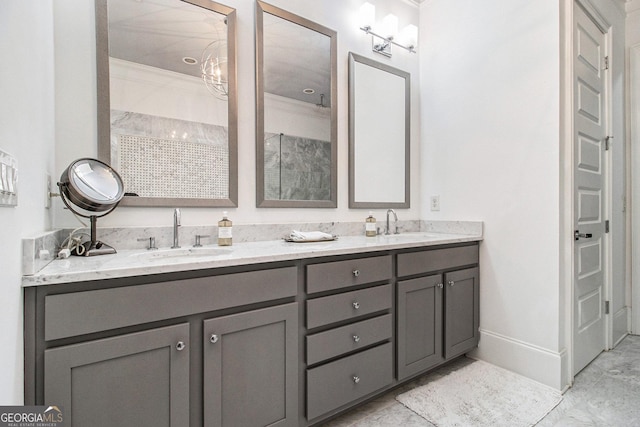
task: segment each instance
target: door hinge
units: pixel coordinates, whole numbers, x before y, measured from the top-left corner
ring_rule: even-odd
[[[610,57],[606,56],[604,58],[604,68],[605,70],[609,70],[609,58]]]
[[[605,139],[605,150],[608,151],[611,147],[612,142],[611,140],[615,137],[611,136],[606,136]]]
[[[610,302],[608,301],[603,302],[605,303],[605,314],[609,314],[610,312]]]
[[[609,233],[610,231],[610,220],[605,220],[605,233]]]

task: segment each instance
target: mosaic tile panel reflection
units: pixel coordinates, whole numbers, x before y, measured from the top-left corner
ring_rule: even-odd
[[[228,199],[228,151],[226,147],[181,141],[126,135],[120,135],[119,139],[121,176],[125,186],[125,190],[146,197]]]
[[[125,191],[144,197],[213,199],[227,199],[229,195],[229,165],[228,132],[226,127],[209,124],[124,111],[111,110],[111,152],[112,166],[120,173],[125,185]]]
[[[265,199],[270,200],[331,200],[331,142],[280,134],[268,134],[265,143],[265,163],[264,167],[265,185]]]

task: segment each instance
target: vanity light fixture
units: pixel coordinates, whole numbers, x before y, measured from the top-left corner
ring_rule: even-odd
[[[391,47],[394,45],[416,54],[417,34],[418,30],[416,26],[411,24],[406,26],[398,37],[398,20],[396,16],[392,14],[387,15],[383,20],[379,29],[375,30],[373,29],[375,22],[375,6],[369,2],[365,2],[360,8],[360,29],[372,36],[372,50],[377,53],[381,54],[388,57],[392,57]]]

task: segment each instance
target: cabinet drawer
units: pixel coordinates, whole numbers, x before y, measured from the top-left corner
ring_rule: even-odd
[[[310,420],[391,384],[393,377],[392,347],[391,342],[371,349],[307,371],[307,418]]]
[[[307,293],[310,294],[318,292],[332,290],[348,286],[363,284],[379,281],[389,280],[392,276],[392,264],[391,255],[373,257],[309,265],[306,267],[307,279]]]
[[[45,340],[50,340],[74,336],[210,311],[293,296],[297,295],[297,267],[292,267],[280,268],[165,282],[45,296]]]
[[[311,365],[333,357],[389,339],[392,335],[392,321],[390,313],[382,316],[371,319],[332,329],[331,330],[307,336],[306,340],[307,352],[307,364]]]
[[[390,284],[384,285],[310,300],[306,301],[307,313],[307,327],[312,328],[340,321],[358,317],[367,314],[391,308],[392,302],[392,289]]]
[[[477,264],[479,257],[479,249],[478,245],[467,246],[430,250],[399,254],[397,262],[397,271],[399,277],[431,272],[434,271],[448,269],[456,267]]]

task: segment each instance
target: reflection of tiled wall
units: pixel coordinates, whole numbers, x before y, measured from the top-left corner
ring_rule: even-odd
[[[270,200],[331,200],[331,142],[285,135],[269,134],[265,142],[265,199]]]
[[[125,185],[125,191],[137,194],[142,197],[227,199],[229,195],[229,167],[228,132],[226,127],[125,111],[111,110],[111,151],[112,165],[122,177]]]
[[[119,135],[120,171],[125,187],[125,191],[148,197],[189,198],[208,198],[219,199],[228,198],[228,151],[225,146],[201,144],[177,140],[171,140],[139,136]]]

